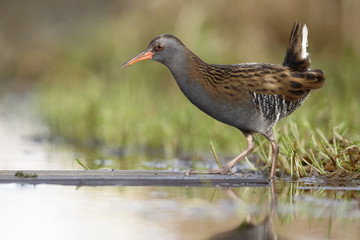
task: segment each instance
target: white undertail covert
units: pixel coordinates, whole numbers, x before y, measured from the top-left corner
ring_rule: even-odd
[[[308,38],[307,40],[308,34],[308,30],[306,25],[304,25],[302,31],[302,46],[301,57],[302,59],[306,59],[309,55],[308,50]]]

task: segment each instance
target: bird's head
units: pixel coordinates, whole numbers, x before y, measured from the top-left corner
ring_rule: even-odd
[[[183,58],[185,46],[183,44],[178,38],[169,34],[162,34],[153,39],[145,50],[133,58],[123,64],[120,68],[124,68],[132,64],[143,60],[150,59],[164,64],[167,66],[171,66],[172,64],[176,64],[176,60]]]

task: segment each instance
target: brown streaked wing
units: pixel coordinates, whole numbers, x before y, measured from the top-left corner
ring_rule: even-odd
[[[243,89],[260,94],[271,95],[277,95],[284,96],[285,100],[291,101],[295,101],[305,96],[305,95],[309,90],[318,89],[324,84],[325,79],[321,70],[316,69],[303,72],[292,72],[288,67],[264,64],[252,64],[245,67],[241,66],[231,69],[230,76],[231,81],[222,82],[223,87],[227,92],[232,91],[235,93]]]

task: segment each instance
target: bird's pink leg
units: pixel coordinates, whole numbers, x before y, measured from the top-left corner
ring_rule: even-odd
[[[279,152],[279,146],[275,139],[273,129],[269,129],[263,136],[265,136],[271,144],[272,146],[272,162],[271,166],[270,179],[274,179],[276,170],[276,165]]]
[[[275,140],[271,140],[272,148],[272,163],[271,170],[270,179],[274,179],[275,175],[276,168],[276,164],[279,151],[279,147],[276,141]]]
[[[248,133],[245,134],[245,135],[248,143],[247,148],[240,154],[232,160],[223,166],[223,168],[219,170],[221,174],[226,174],[232,172],[232,168],[241,160],[251,153],[254,150],[255,146],[254,141],[253,143],[252,135]]]
[[[233,173],[232,170],[232,169],[237,163],[248,155],[254,150],[255,146],[254,141],[253,143],[252,135],[249,133],[245,133],[245,134],[247,141],[248,144],[246,149],[240,154],[232,160],[231,161],[224,165],[222,169],[200,170],[192,170],[185,172],[188,174],[224,174]]]

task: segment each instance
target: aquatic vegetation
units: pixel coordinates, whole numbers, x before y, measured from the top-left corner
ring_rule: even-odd
[[[31,172],[17,171],[14,176],[21,178],[37,178],[38,176],[39,175],[35,172]]]

